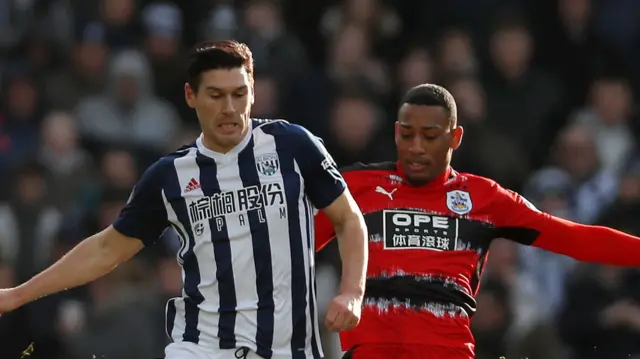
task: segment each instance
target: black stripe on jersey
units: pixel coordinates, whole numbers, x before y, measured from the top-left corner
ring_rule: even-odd
[[[218,311],[219,315],[218,331],[219,345],[220,349],[232,349],[236,347],[235,329],[237,301],[232,263],[232,256],[230,242],[227,230],[226,218],[223,216],[209,219],[210,231],[216,266],[216,278],[218,283],[220,306]],[[201,189],[204,196],[212,196],[217,193],[220,193],[220,187],[217,178],[217,167],[214,160],[203,155],[198,152],[196,162],[200,170],[200,179]],[[222,228],[218,233],[217,228],[216,220],[221,220],[225,222]]]
[[[320,353],[316,339],[317,334],[315,326],[316,318],[315,320],[316,312],[316,302],[315,296],[310,293],[308,294],[311,324],[312,333],[311,331],[311,344],[313,356],[315,358],[321,358]],[[315,241],[312,239],[314,235],[314,230],[312,226],[313,220],[313,211],[311,210],[312,206],[309,200],[305,198],[304,204],[306,223],[306,229],[308,238],[307,242],[308,244],[308,248],[315,248]],[[309,267],[309,276],[308,287],[310,291],[317,293],[315,271],[311,265]],[[313,258],[309,257],[311,261]]]
[[[172,338],[171,334],[173,330],[175,322],[176,314],[175,298],[171,298],[167,303],[166,308],[166,333],[169,338]]]
[[[409,303],[413,309],[418,309],[431,303],[437,303],[447,305],[453,304],[466,312],[469,317],[473,316],[477,307],[475,299],[458,286],[452,283],[448,282],[446,278],[428,278],[417,276],[409,275],[407,276],[396,276],[385,278],[367,278],[365,294],[365,298],[373,299],[377,300],[382,299],[396,301],[403,303]]]
[[[275,306],[273,296],[273,272],[268,223],[260,222],[257,210],[246,211],[251,232],[256,278],[256,286],[258,297],[257,324],[257,332],[255,340],[257,345],[257,354],[262,357],[269,358],[273,355],[272,349],[274,328]],[[260,182],[255,161],[253,136],[248,144],[238,155],[239,174],[244,187],[259,186]]]
[[[191,226],[185,226],[186,233],[188,237],[188,248],[185,252],[183,258],[184,261],[183,266],[185,274],[184,285],[184,289],[186,296],[184,300],[185,306],[185,330],[182,340],[198,344],[200,332],[197,328],[198,324],[199,310],[199,305],[205,300],[202,294],[198,289],[201,279],[199,268],[198,260],[193,250],[195,246],[195,238]],[[167,186],[167,198],[182,198],[182,190],[178,176],[179,167],[175,167],[169,174],[169,178]],[[178,219],[181,223],[190,223],[186,201],[183,199],[174,201],[171,205]],[[181,154],[186,156],[186,152]]]
[[[285,141],[286,137],[274,136],[276,144],[276,151],[280,161],[287,206],[287,216],[289,230],[292,282],[292,337],[291,341],[292,359],[305,359],[306,335],[306,316],[307,290],[304,260],[305,255],[302,243],[301,224],[299,220],[299,210],[298,206],[300,200],[301,180],[295,171],[293,153]],[[264,132],[270,134],[268,128],[263,128]]]

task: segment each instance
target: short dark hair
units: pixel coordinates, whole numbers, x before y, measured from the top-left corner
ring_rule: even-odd
[[[198,90],[201,80],[201,74],[206,71],[220,69],[231,69],[240,67],[244,67],[250,77],[250,81],[253,81],[254,65],[252,53],[247,45],[233,40],[223,40],[221,41],[206,41],[196,44],[192,49],[188,57],[187,64],[187,81],[194,91]]]
[[[405,95],[402,100],[401,105],[405,104],[423,106],[438,106],[443,108],[447,111],[452,127],[455,127],[457,123],[457,107],[454,98],[448,90],[441,86],[433,84],[421,84],[410,89]]]

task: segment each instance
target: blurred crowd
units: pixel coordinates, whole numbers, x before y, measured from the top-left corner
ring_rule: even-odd
[[[141,172],[158,157],[195,138],[199,132],[195,115],[184,103],[184,50],[199,40],[232,38],[248,43],[256,60],[254,117],[278,117],[303,125],[323,139],[339,165],[395,159],[392,130],[399,99],[411,87],[428,81],[446,86],[457,99],[460,123],[466,130],[462,147],[454,156],[454,168],[493,178],[504,186],[519,191],[544,211],[585,224],[603,224],[640,236],[640,157],[637,148],[640,123],[636,96],[640,83],[640,2],[636,0],[331,0],[188,0],[0,0],[0,82],[0,288],[21,283],[53,262],[82,239],[108,226],[126,201]],[[640,270],[581,264],[571,259],[499,240],[493,244],[473,323],[479,358],[610,359],[640,357]],[[176,242],[170,236],[109,275],[89,285],[41,300],[0,318],[0,358],[14,359],[33,342],[30,359],[160,358],[166,341],[163,312],[166,299],[181,294],[181,272],[175,261]],[[327,303],[337,287],[339,259],[335,246],[320,252],[318,274],[320,302]],[[335,336],[325,334],[328,359],[340,358]]]

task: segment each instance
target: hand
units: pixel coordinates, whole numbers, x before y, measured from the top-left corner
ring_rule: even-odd
[[[362,301],[362,296],[348,293],[340,293],[331,301],[328,307],[325,322],[326,327],[331,331],[337,332],[350,330],[356,326],[360,321]]]
[[[18,308],[24,304],[16,288],[10,288],[8,289],[0,289],[0,315],[14,310]]]
[[[601,312],[601,316],[605,324],[609,326],[615,326],[623,324],[629,320],[628,317],[633,310],[633,306],[629,301],[625,300],[619,300],[606,308]]]

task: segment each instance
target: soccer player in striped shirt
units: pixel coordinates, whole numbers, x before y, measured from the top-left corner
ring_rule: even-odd
[[[333,331],[352,329],[359,321],[367,258],[366,229],[362,216],[333,161],[319,140],[301,127],[281,120],[256,120],[249,117],[253,96],[253,63],[251,51],[244,45],[231,40],[198,45],[190,57],[185,96],[189,106],[196,110],[203,134],[194,142],[159,160],[146,171],[134,189],[128,202],[113,225],[82,242],[53,266],[18,287],[0,291],[0,312],[6,312],[40,297],[90,282],[133,256],[145,246],[153,244],[167,227],[172,227],[182,240],[177,259],[183,270],[184,285],[183,296],[169,301],[167,308],[167,331],[172,340],[165,351],[167,359],[270,358],[320,358],[322,354],[319,338],[315,294],[313,216],[315,209],[324,210],[337,230],[343,264],[341,288],[327,310],[325,324]]]

